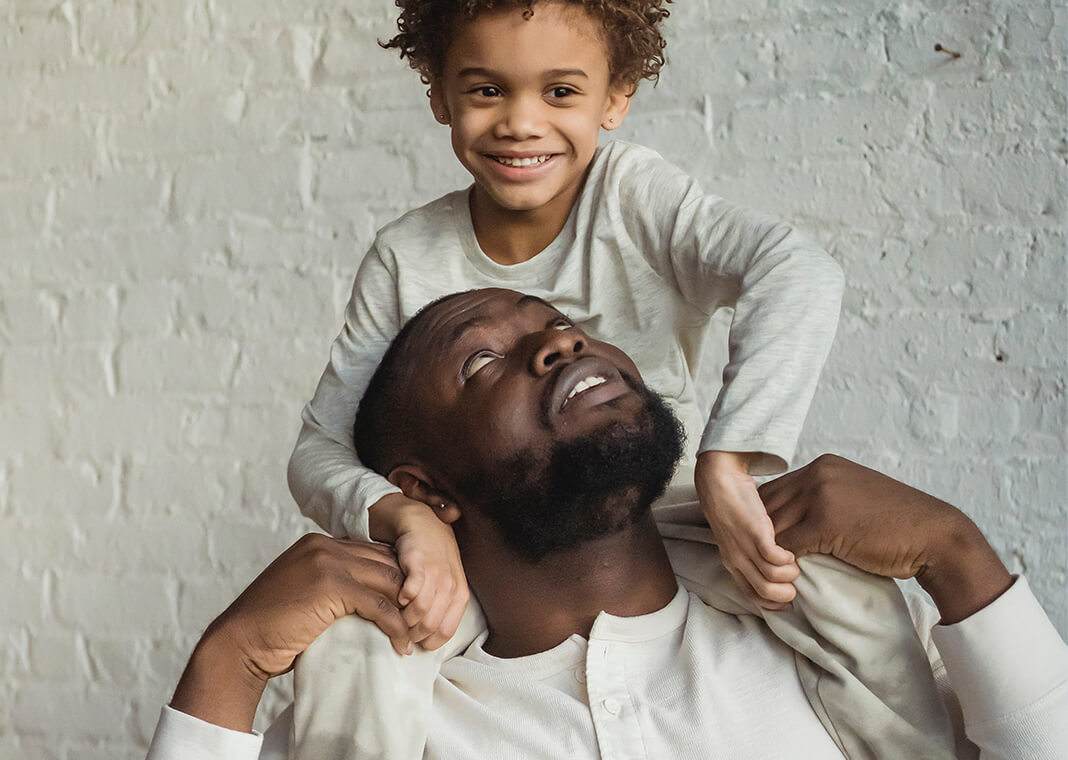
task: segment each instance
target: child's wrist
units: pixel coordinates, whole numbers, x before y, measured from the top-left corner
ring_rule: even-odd
[[[750,461],[753,457],[753,452],[736,452],[717,450],[710,450],[699,453],[698,464],[702,469],[706,468],[714,474],[748,474]]]
[[[409,498],[402,493],[394,493],[384,496],[371,506],[368,513],[369,521],[369,533],[372,540],[389,543],[393,543],[410,527],[412,520],[425,517],[430,508]]]

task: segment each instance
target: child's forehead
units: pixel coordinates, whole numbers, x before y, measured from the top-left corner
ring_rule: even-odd
[[[544,0],[535,4],[532,15],[525,13],[525,5],[486,9],[460,21],[452,28],[446,59],[455,69],[482,66],[487,58],[495,58],[507,63],[536,62],[548,68],[558,68],[570,59],[593,58],[607,63],[608,51],[603,39],[600,23],[582,5]]]

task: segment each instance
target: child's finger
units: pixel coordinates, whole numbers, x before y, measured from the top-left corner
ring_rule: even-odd
[[[470,595],[465,579],[461,579],[462,583],[452,595],[447,605],[445,614],[439,625],[437,630],[420,643],[427,650],[435,650],[451,639],[456,632],[467,609]]]
[[[775,565],[768,563],[761,562],[755,563],[756,569],[765,581],[772,584],[791,584],[796,581],[800,574],[800,569],[796,562],[782,565]]]
[[[407,605],[402,608],[402,614],[410,630],[415,629],[430,613],[433,608],[438,591],[428,581],[423,584],[420,593],[411,600]]]
[[[462,595],[454,597],[454,601],[447,606],[445,614],[437,629],[419,643],[424,649],[432,651],[443,645],[452,638],[459,626],[467,607],[469,595],[466,591]]]
[[[406,608],[414,600],[419,596],[422,591],[426,581],[426,574],[423,567],[418,566],[413,568],[408,572],[404,583],[398,597],[398,601],[401,606]]]
[[[776,604],[785,604],[791,602],[796,595],[796,591],[791,582],[778,582],[770,580],[747,558],[743,558],[738,564],[738,569],[760,600]]]
[[[780,603],[770,601],[762,597],[753,587],[748,581],[743,573],[738,570],[728,568],[729,571],[734,581],[745,595],[756,603],[761,607],[773,611],[786,609],[791,605],[787,602]]]
[[[790,552],[777,544],[775,538],[775,526],[773,522],[773,518],[766,513],[761,513],[756,519],[747,526],[748,537],[752,542],[752,548],[745,551],[754,561],[762,560],[773,565],[788,565],[794,562],[794,557]]]
[[[774,537],[774,532],[769,536],[760,536],[756,542],[756,548],[763,560],[776,566],[785,566],[793,564],[795,560],[794,556],[791,552],[777,544]]]
[[[414,641],[422,643],[428,638],[438,633],[442,622],[447,614],[453,590],[451,586],[435,589],[434,597],[426,612],[409,630],[409,634]]]

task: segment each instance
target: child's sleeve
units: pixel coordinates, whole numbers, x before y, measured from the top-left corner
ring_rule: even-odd
[[[629,233],[661,275],[671,280],[686,301],[709,315],[721,306],[734,307],[729,336],[729,360],[722,374],[722,386],[700,441],[699,451],[716,450],[757,453],[750,465],[754,475],[781,473],[789,464],[836,330],[844,283],[841,267],[827,253],[781,221],[704,193],[693,179],[653,153],[639,173],[627,172],[635,180],[620,183],[621,207],[635,212],[621,215]]]
[[[368,509],[385,495],[400,491],[384,478],[360,463],[354,449],[352,430],[358,404],[380,360],[401,325],[394,275],[376,247],[372,247],[361,263],[346,310],[344,326],[330,348],[329,360],[312,399],[302,410],[302,426],[288,466],[288,481],[291,492],[303,514],[334,535],[369,539]]]

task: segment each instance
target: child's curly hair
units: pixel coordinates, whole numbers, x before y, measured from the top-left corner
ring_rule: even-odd
[[[664,62],[663,50],[666,44],[660,30],[660,24],[670,13],[664,6],[673,0],[563,0],[569,5],[580,6],[602,23],[604,38],[609,54],[609,67],[614,82],[636,86],[641,79],[657,81]],[[425,85],[442,74],[445,56],[457,21],[471,19],[483,11],[500,8],[524,7],[524,17],[532,17],[537,0],[396,0],[396,5],[402,10],[397,22],[399,33],[387,42],[380,44],[387,49],[396,49],[420,75]]]

